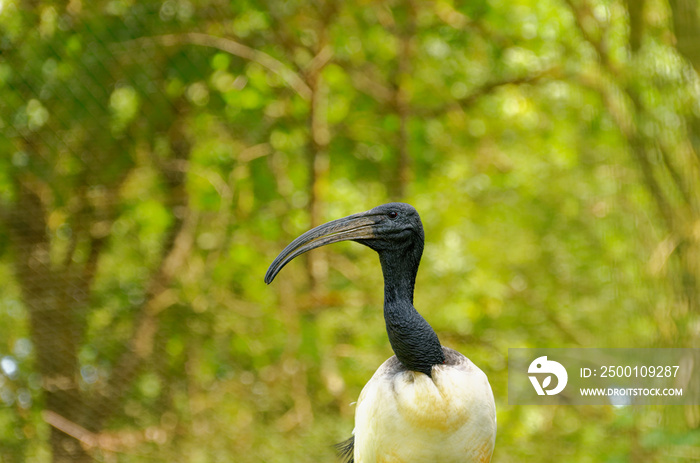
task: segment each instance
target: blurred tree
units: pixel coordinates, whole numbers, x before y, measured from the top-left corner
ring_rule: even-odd
[[[11,33],[3,54],[6,76],[3,99],[6,113],[14,115],[9,130],[12,156],[4,161],[12,183],[12,196],[2,215],[11,239],[14,268],[29,317],[30,334],[45,401],[44,419],[52,425],[50,442],[55,461],[89,461],[87,433],[99,432],[124,405],[126,393],[141,370],[143,360],[151,354],[158,315],[168,298],[166,292],[187,251],[182,245],[187,208],[182,162],[189,156],[189,146],[181,131],[176,101],[165,98],[164,92],[153,97],[135,81],[140,77],[127,62],[104,58],[113,54],[112,43],[139,32],[125,26],[118,14],[90,19],[76,3],[64,7],[18,3],[7,19]],[[95,301],[93,290],[103,252],[110,252],[113,222],[124,213],[125,204],[119,196],[126,180],[146,164],[161,178],[164,205],[173,211],[172,220],[153,224],[160,231],[155,252],[143,263],[149,274],[143,280],[143,297],[135,304],[129,304],[132,320],[130,333],[124,340],[124,348],[110,357],[110,374],[100,390],[86,391],[81,380],[81,355]],[[141,133],[160,137],[166,143],[162,154],[139,159]],[[157,67],[150,70],[150,75],[159,74]]]

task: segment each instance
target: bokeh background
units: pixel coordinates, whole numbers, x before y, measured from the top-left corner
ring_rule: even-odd
[[[506,361],[508,347],[699,347],[700,331],[700,2],[693,0],[250,1],[0,0],[0,462],[333,462],[332,444],[351,435],[355,400],[378,365],[391,355],[382,317],[382,278],[375,253],[352,242],[319,249],[288,265],[269,288],[262,282],[267,265],[292,238],[313,226],[393,200],[411,202],[421,213],[428,237],[414,301],[445,344],[466,354],[488,374],[497,400],[499,429],[493,462],[682,462],[700,460],[700,407],[508,406]]]

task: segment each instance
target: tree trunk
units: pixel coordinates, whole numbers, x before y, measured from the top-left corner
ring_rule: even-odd
[[[36,350],[37,366],[42,378],[47,410],[88,429],[90,424],[84,422],[83,401],[78,385],[77,333],[82,332],[76,309],[71,303],[72,299],[64,294],[72,289],[66,280],[52,269],[49,251],[50,246],[44,208],[38,194],[18,181],[18,199],[10,216],[15,226],[9,227],[15,255],[15,269],[22,288],[23,298],[29,312],[31,336]],[[93,460],[76,438],[52,427],[50,440],[54,463],[81,462]]]

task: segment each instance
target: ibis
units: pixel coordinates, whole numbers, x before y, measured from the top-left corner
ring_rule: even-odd
[[[286,264],[303,253],[327,244],[349,240],[365,245],[378,253],[384,279],[384,316],[389,342],[395,355],[384,362],[364,387],[357,402],[355,414],[355,426],[352,437],[338,446],[340,456],[353,463],[414,463],[421,462],[444,463],[483,463],[490,462],[495,443],[496,421],[494,397],[486,375],[466,357],[455,350],[442,346],[435,331],[413,306],[414,285],[424,246],[424,230],[418,213],[411,205],[403,203],[388,203],[370,210],[326,223],[304,233],[290,243],[271,264],[264,280],[269,284]]]

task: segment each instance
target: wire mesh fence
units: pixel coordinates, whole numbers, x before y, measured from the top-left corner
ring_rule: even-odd
[[[0,0],[0,450],[0,461],[317,461],[333,459],[332,445],[352,432],[353,403],[376,367],[390,355],[381,312],[382,297],[374,258],[352,248],[315,253],[269,289],[262,281],[266,266],[291,237],[310,226],[394,199],[411,201],[423,214],[428,240],[416,303],[444,340],[485,367],[500,406],[496,461],[666,461],[697,458],[699,408],[645,410],[565,407],[535,410],[506,406],[506,348],[541,343],[573,347],[697,346],[699,120],[697,41],[697,2],[468,2],[301,2],[145,1],[50,2]]]

